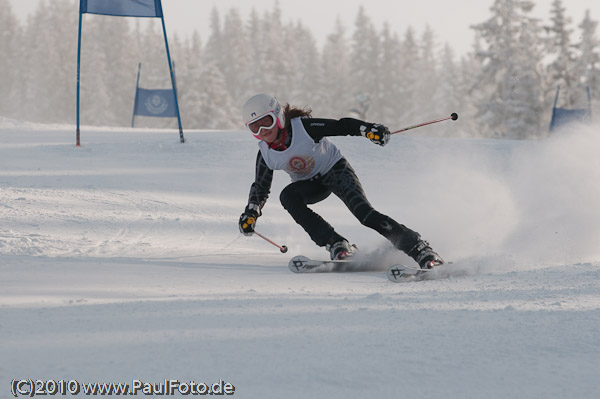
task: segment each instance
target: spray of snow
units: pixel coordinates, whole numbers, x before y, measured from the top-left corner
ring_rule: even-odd
[[[465,145],[459,159],[450,150],[442,151],[441,161],[432,166],[424,185],[437,183],[444,202],[429,223],[443,226],[439,240],[443,243],[453,242],[454,248],[444,247],[450,254],[460,257],[491,255],[503,257],[507,264],[518,264],[524,267],[531,264],[548,265],[594,261],[600,257],[600,214],[598,207],[600,200],[600,159],[597,155],[600,139],[598,126],[579,126],[575,125],[544,140],[525,142],[496,143],[496,152],[487,153],[480,144],[478,152],[470,145]],[[428,209],[436,209],[431,203]]]
[[[596,261],[600,256],[600,213],[598,209],[600,196],[600,159],[596,153],[600,145],[599,125],[571,125],[568,130],[559,131],[546,139],[529,141],[474,139],[427,139],[412,137],[395,138],[384,153],[357,147],[361,143],[344,147],[344,152],[358,171],[372,203],[379,209],[419,232],[446,258],[486,270],[514,268]],[[362,231],[356,240],[369,242],[373,237],[371,233]],[[382,240],[373,239],[375,247],[382,247]],[[383,165],[375,170],[372,164]],[[401,256],[396,256],[399,261],[406,260]]]
[[[600,158],[597,153],[600,144],[599,125],[594,126],[576,126],[558,133],[547,140],[538,142],[536,151],[521,149],[514,154],[508,180],[519,211],[519,224],[506,241],[506,248],[512,248],[525,262],[545,262],[553,264],[563,264],[568,261],[573,262],[589,262],[600,258],[600,212],[598,208],[600,201]]]

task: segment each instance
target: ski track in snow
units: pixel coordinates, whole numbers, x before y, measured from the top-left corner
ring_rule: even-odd
[[[582,128],[548,140],[526,142],[398,137],[383,149],[358,138],[335,138],[336,143],[354,166],[374,207],[421,232],[460,271],[448,279],[393,285],[381,270],[390,263],[410,261],[392,249],[380,236],[361,226],[333,196],[314,208],[359,247],[362,254],[376,253],[378,271],[295,275],[286,268],[290,256],[326,257],[325,251],[315,247],[278,204],[278,192],[289,181],[282,171],[276,174],[271,196],[256,229],[291,249],[286,255],[257,237],[242,237],[236,227],[253,178],[257,142],[246,132],[185,131],[187,144],[179,144],[177,132],[83,127],[81,148],[74,147],[74,129],[69,126],[44,126],[0,118],[0,357],[0,397],[9,397],[11,379],[76,379],[82,382],[162,382],[165,378],[212,383],[222,379],[236,386],[235,398],[360,398],[364,397],[473,398],[596,398],[599,390],[600,243],[600,162],[595,154],[600,143],[596,128]]]

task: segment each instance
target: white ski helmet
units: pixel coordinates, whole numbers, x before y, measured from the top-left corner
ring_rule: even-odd
[[[253,96],[246,101],[243,107],[242,116],[244,122],[246,126],[256,121],[257,121],[270,114],[273,118],[274,122],[281,128],[283,128],[285,124],[285,118],[281,106],[276,98],[267,94],[261,93]]]

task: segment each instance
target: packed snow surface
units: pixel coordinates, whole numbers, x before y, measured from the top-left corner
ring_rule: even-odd
[[[0,398],[12,397],[12,380],[97,382],[165,384],[165,380],[211,385],[223,381],[235,387],[233,398],[597,398],[600,387],[600,167],[598,126],[577,127],[540,141],[424,138],[419,132],[394,138],[384,149],[358,137],[343,137],[334,139],[357,172],[374,207],[415,230],[462,273],[447,279],[401,284],[388,282],[383,270],[390,264],[412,262],[376,233],[361,225],[334,195],[313,207],[375,263],[373,272],[293,275],[286,266],[292,255],[326,258],[328,253],[315,246],[280,206],[277,195],[290,179],[277,171],[270,197],[256,230],[290,249],[286,255],[259,237],[243,237],[236,226],[254,176],[256,139],[243,131],[185,131],[187,142],[181,145],[177,131],[82,127],[82,147],[76,147],[73,126],[34,125],[0,117]]]

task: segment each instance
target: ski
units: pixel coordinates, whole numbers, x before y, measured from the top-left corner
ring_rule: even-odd
[[[417,267],[411,267],[400,264],[398,264],[389,268],[386,273],[389,280],[396,283],[402,282],[417,281],[427,280],[430,276],[432,269],[421,269]]]
[[[367,262],[354,259],[342,260],[314,260],[304,256],[300,255],[294,257],[289,261],[288,266],[291,271],[295,273],[316,273],[339,272],[349,272],[372,271],[369,267],[369,263]]]
[[[447,267],[453,263],[451,262],[432,268],[434,269],[421,269],[415,266],[416,267],[407,266],[400,264],[395,265],[389,268],[386,273],[389,280],[396,283],[416,281],[432,280],[448,278],[452,275],[460,275],[460,271]]]
[[[288,268],[293,272],[298,274],[305,273],[334,273],[357,272],[373,272],[382,271],[381,266],[378,261],[368,261],[364,258],[360,259],[353,258],[345,260],[317,260],[311,259],[305,256],[300,255],[292,258],[288,264]],[[406,266],[401,264],[397,264],[388,268],[386,274],[389,280],[396,283],[417,281],[432,280],[450,277],[450,270],[446,265],[436,267],[433,269],[421,269],[417,267]]]

